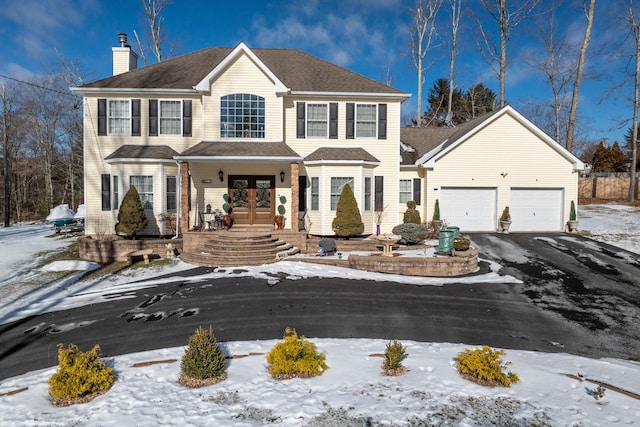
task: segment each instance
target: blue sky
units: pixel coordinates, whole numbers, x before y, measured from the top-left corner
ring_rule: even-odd
[[[241,41],[252,47],[297,48],[380,81],[390,74],[392,86],[414,95],[403,105],[403,114],[410,114],[415,111],[417,90],[416,73],[410,58],[408,25],[410,21],[408,10],[415,5],[414,0],[356,0],[258,1],[254,0],[216,1],[173,0],[164,13],[166,35],[178,43],[175,54],[183,54],[207,47],[234,47]],[[18,79],[26,79],[52,68],[58,54],[79,64],[91,80],[110,76],[112,66],[111,47],[117,45],[117,33],[129,33],[129,43],[134,45],[133,31],[143,34],[145,30],[142,7],[138,0],[0,0],[0,35],[4,43],[0,53],[0,73]],[[613,45],[621,45],[626,37],[625,29],[612,30],[614,23],[610,5],[599,4],[596,13],[588,76],[581,89],[581,111],[589,140],[621,140],[630,122],[620,127],[618,120],[631,117],[630,99],[623,94],[630,92],[630,86],[613,89],[625,77],[622,73],[626,58],[613,58]],[[537,27],[531,22],[510,41],[506,93],[508,102],[527,116],[531,103],[551,100],[552,94],[542,75],[521,59],[537,49],[532,37]],[[480,81],[498,93],[498,79],[475,47],[473,22],[468,20],[459,31],[459,52],[456,65],[457,81],[462,90]],[[426,72],[425,93],[436,78],[448,76],[449,48],[445,39],[428,56],[434,63]],[[580,12],[565,13],[562,24],[572,38],[579,39],[583,36],[584,18]],[[443,20],[450,9],[446,0],[442,9]],[[464,1],[467,6],[477,6],[478,1]],[[573,0],[563,2],[569,6]]]

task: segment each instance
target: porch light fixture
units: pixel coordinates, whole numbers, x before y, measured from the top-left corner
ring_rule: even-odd
[[[508,175],[508,172],[504,172],[503,170],[500,175],[504,178]]]
[[[285,177],[285,173],[283,169],[280,173],[280,178],[281,182],[284,182]]]
[[[218,173],[218,176],[221,182],[224,180],[224,174],[222,170],[220,169]]]

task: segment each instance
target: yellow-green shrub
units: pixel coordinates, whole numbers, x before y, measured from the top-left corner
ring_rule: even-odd
[[[462,376],[480,383],[484,385],[488,385],[492,386],[501,385],[508,387],[513,383],[519,382],[519,377],[514,373],[504,371],[511,363],[502,361],[501,357],[507,354],[504,350],[494,350],[488,346],[484,346],[480,349],[465,349],[465,351],[457,355],[456,363],[456,367]]]
[[[204,379],[223,375],[226,371],[226,358],[223,350],[219,345],[215,337],[212,327],[210,326],[208,330],[201,327],[195,330],[194,334],[189,338],[188,345],[182,358],[181,367],[183,373],[193,378]]]
[[[83,397],[95,393],[107,391],[113,384],[115,380],[115,376],[112,368],[106,366],[99,358],[100,345],[95,345],[92,349],[86,352],[81,352],[76,345],[70,344],[66,350],[62,344],[58,344],[58,358],[59,362],[58,369],[54,375],[49,379],[49,393],[53,399],[71,399]]]
[[[303,336],[298,337],[296,330],[291,328],[286,328],[283,339],[272,348],[266,357],[268,364],[269,373],[276,379],[283,379],[297,377],[310,377],[322,375],[328,366],[325,362],[325,354],[317,351],[315,344],[307,339]]]

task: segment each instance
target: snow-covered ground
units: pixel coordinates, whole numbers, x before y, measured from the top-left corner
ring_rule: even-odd
[[[464,344],[404,342],[410,355],[405,362],[410,372],[400,377],[381,376],[382,359],[374,355],[384,353],[386,341],[366,339],[312,339],[326,355],[330,369],[318,378],[275,381],[268,376],[264,355],[278,340],[222,343],[228,355],[254,355],[229,360],[229,378],[221,383],[200,389],[187,389],[177,383],[180,372],[179,361],[185,349],[181,347],[107,358],[106,362],[115,368],[118,380],[109,392],[89,403],[63,408],[52,407],[47,396],[47,380],[56,371],[54,367],[5,380],[0,385],[0,425],[23,426],[54,425],[135,426],[160,425],[281,426],[440,425],[463,426],[516,425],[583,426],[640,425],[640,365],[632,361],[588,359],[576,356],[510,350],[505,358],[522,380],[510,388],[485,388],[462,379],[454,368],[454,356],[465,348]],[[104,292],[157,286],[165,282],[153,277],[192,268],[178,261],[168,266],[128,270],[123,274],[91,280],[78,280],[77,276],[32,287],[14,286],[30,283],[27,279],[44,273],[31,271],[43,252],[64,248],[71,240],[47,238],[51,229],[41,225],[23,225],[0,230],[0,324],[32,314],[100,302]],[[589,232],[594,238],[640,254],[640,209],[624,206],[594,205],[580,207],[580,229]],[[273,282],[276,273],[284,273],[292,277],[345,277],[442,286],[451,280],[383,275],[296,262],[281,262],[269,266],[213,271],[205,276],[251,275]],[[464,280],[486,283],[516,279],[499,275],[500,265],[493,265],[491,273]],[[48,270],[84,270],[93,267],[90,263],[57,262],[46,266]],[[607,390],[603,399],[594,399],[596,384],[587,380],[599,381],[618,387],[621,391]],[[163,361],[177,359],[172,363],[159,363],[144,367],[132,367],[137,362]],[[29,389],[15,394],[6,394],[25,387]],[[197,282],[204,276],[188,278]]]

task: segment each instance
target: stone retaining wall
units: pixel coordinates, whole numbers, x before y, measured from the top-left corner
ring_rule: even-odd
[[[91,261],[103,263],[121,261],[127,261],[127,254],[133,251],[144,249],[153,249],[153,254],[162,258],[166,257],[167,251],[166,245],[171,243],[177,253],[182,252],[182,239],[146,239],[134,240],[122,239],[116,236],[110,236],[109,238],[99,239],[93,238],[89,236],[83,236],[78,238],[79,254],[80,258]]]
[[[370,271],[414,276],[443,277],[448,277],[459,276],[474,273],[478,268],[478,251],[475,247],[468,250],[456,252],[456,256],[440,255],[436,257],[407,257],[403,256],[401,251],[395,252],[400,256],[388,257],[375,255],[371,256],[354,255],[350,255],[348,259],[348,267],[354,269]]]

